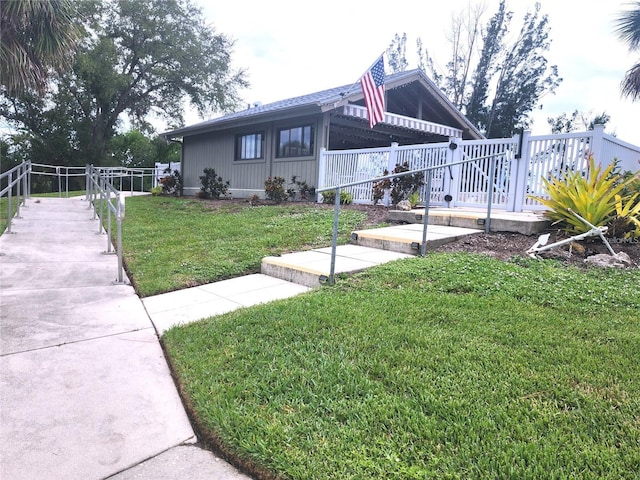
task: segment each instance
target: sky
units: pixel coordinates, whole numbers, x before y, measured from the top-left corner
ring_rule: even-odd
[[[497,10],[498,0],[471,1],[463,0],[430,1],[426,0],[403,0],[396,3],[355,0],[324,0],[320,2],[236,0],[228,1],[194,0],[201,6],[206,20],[219,33],[225,34],[235,41],[232,53],[232,66],[246,71],[250,87],[240,92],[246,103],[267,103],[357,82],[360,77],[389,45],[395,34],[407,33],[407,57],[410,69],[417,68],[416,40],[419,36],[438,64],[445,66],[450,49],[446,38],[452,15],[461,13],[467,6],[486,5],[486,21]],[[605,112],[612,116],[606,131],[625,141],[640,145],[640,104],[620,96],[620,83],[625,73],[640,57],[640,52],[631,53],[615,33],[615,20],[622,11],[630,8],[630,3],[608,0],[540,0],[541,12],[549,17],[551,45],[546,55],[550,65],[556,65],[563,80],[556,92],[541,99],[542,109],[533,112],[532,134],[550,134],[547,118],[578,110],[595,114]],[[517,34],[526,11],[534,8],[534,1],[507,0],[507,8],[515,13],[511,29],[513,35]],[[185,116],[188,125],[202,120],[193,111]]]

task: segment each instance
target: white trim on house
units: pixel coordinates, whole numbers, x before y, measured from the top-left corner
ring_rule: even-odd
[[[452,127],[414,118],[385,112],[383,121],[381,123],[418,131],[440,135],[448,137],[462,138],[463,130]],[[346,105],[342,107],[342,115],[368,120],[368,116],[366,108],[355,105]]]

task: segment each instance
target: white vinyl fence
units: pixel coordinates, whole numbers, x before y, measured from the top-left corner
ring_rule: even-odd
[[[542,178],[550,178],[567,169],[585,171],[589,156],[593,155],[596,161],[604,165],[617,161],[621,171],[640,171],[640,148],[604,133],[604,126],[597,126],[594,130],[587,132],[540,136],[532,136],[528,131],[509,139],[471,140],[452,139],[445,143],[403,146],[394,145],[384,148],[336,151],[323,151],[320,160],[318,188],[331,187],[381,176],[386,169],[390,173],[397,164],[408,164],[410,171],[441,165],[445,167],[434,171],[429,203],[434,206],[458,206],[486,208],[490,190],[492,195],[492,207],[509,211],[536,210],[545,208],[530,196],[544,197]],[[352,195],[354,203],[373,203],[372,189],[373,185],[369,183],[346,188]],[[445,165],[470,159],[478,159],[473,162],[449,167]],[[421,191],[421,199],[425,201],[427,192]]]

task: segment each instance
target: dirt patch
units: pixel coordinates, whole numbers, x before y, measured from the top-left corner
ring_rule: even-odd
[[[460,240],[439,247],[434,251],[447,252],[463,251],[487,255],[504,260],[516,257],[527,257],[526,251],[534,245],[539,235],[528,236],[516,233],[496,233],[471,235]],[[611,253],[600,239],[576,242],[540,253],[539,258],[553,258],[567,264],[583,265],[586,258],[593,255],[603,253],[607,254]],[[614,239],[608,239],[613,250],[617,253],[623,252],[627,253],[636,267],[640,267],[640,239],[635,242],[616,243]],[[550,231],[550,236],[547,245],[568,238],[562,232]]]

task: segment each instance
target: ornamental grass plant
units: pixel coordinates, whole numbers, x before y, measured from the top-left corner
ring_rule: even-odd
[[[567,170],[562,172],[557,176],[552,175],[548,178],[542,178],[547,197],[535,196],[529,196],[550,209],[544,213],[547,217],[564,227],[568,234],[579,234],[589,231],[590,227],[574,215],[572,211],[576,213],[595,226],[606,226],[615,221],[619,226],[611,231],[618,232],[628,232],[627,226],[639,220],[636,208],[637,197],[633,196],[629,187],[640,178],[640,174],[624,176],[614,172],[616,164],[612,163],[605,168],[595,162],[594,158],[590,155],[586,174],[578,170]]]

